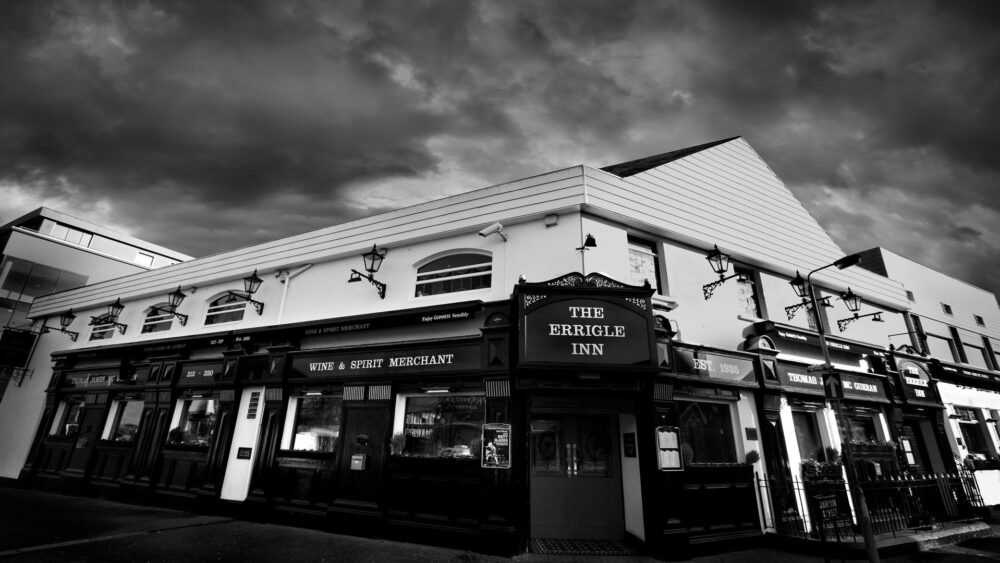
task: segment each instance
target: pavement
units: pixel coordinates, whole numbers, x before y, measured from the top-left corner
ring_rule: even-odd
[[[441,547],[343,535],[317,530],[241,520],[156,507],[123,504],[103,499],[63,495],[0,485],[0,563],[55,561],[94,562],[143,561],[238,561],[245,563],[260,561],[372,562],[525,563],[651,563],[659,560],[642,556],[566,556],[523,554],[509,558]],[[986,537],[972,538],[953,545],[937,545],[932,541],[926,542],[924,551],[881,559],[894,562],[979,562],[1000,560],[1000,525],[991,525]],[[766,561],[772,563],[824,561],[824,557],[762,545],[757,547],[694,557],[691,561],[702,563],[722,561],[736,563]],[[841,560],[836,553],[829,553],[832,562]]]

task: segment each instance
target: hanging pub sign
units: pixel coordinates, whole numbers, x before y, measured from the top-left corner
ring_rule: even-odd
[[[940,407],[942,406],[934,388],[930,384],[930,377],[925,365],[921,362],[901,358],[897,358],[896,363],[902,393],[907,402],[913,404],[929,404]]]
[[[0,366],[17,368],[26,366],[30,356],[30,354],[38,335],[29,331],[23,331],[9,328],[0,333]]]
[[[483,425],[482,440],[481,464],[483,468],[504,469],[509,469],[511,462],[510,458],[511,446],[511,425],[503,423],[488,423]]]
[[[679,346],[674,346],[674,356],[675,370],[678,374],[689,375],[704,378],[751,384],[755,384],[755,365],[752,359],[725,353],[710,351],[698,348],[690,348]]]
[[[381,376],[393,374],[408,374],[473,370],[481,367],[481,345],[477,342],[472,342],[425,348],[325,354],[294,357],[291,362],[291,371],[293,375],[303,377],[330,377]]]
[[[647,287],[627,286],[598,274],[570,274],[554,280],[535,284],[521,283],[515,289],[521,327],[519,338],[519,360],[522,365],[541,365],[564,364],[597,367],[654,367],[656,358],[654,345],[651,302],[652,289]]]

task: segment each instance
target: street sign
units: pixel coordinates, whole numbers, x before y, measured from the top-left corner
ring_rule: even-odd
[[[834,400],[842,400],[844,396],[842,383],[838,374],[834,372],[827,372],[823,374],[825,392],[827,399]]]

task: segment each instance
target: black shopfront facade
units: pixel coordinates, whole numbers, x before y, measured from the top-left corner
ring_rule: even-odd
[[[55,354],[53,375],[43,416],[20,480],[30,486],[59,491],[100,495],[136,503],[161,504],[325,527],[332,530],[434,541],[510,553],[517,549],[518,517],[512,482],[510,362],[510,303],[471,302],[358,318],[87,349]],[[414,338],[403,342],[379,343],[380,329],[412,329]],[[341,335],[371,343],[337,346]],[[433,338],[434,333],[479,332],[471,336]],[[455,322],[475,328],[455,331]]]
[[[703,419],[730,429],[734,441],[756,430],[739,419],[737,404],[751,395],[761,368],[756,355],[675,344],[653,312],[651,288],[624,285],[596,274],[572,274],[547,282],[518,284],[509,302],[470,302],[369,316],[56,353],[46,407],[21,481],[31,486],[101,495],[137,503],[163,504],[322,527],[333,531],[409,539],[508,554],[523,552],[534,540],[577,538],[633,541],[646,551],[668,557],[683,557],[690,543],[733,537],[732,515],[738,512],[739,532],[760,535],[757,503],[748,477],[753,471],[732,446],[723,454],[685,451],[681,429]]]

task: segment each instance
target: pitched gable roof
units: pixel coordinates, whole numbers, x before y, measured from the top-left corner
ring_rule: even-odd
[[[611,173],[623,178],[631,176],[693,154],[697,152],[740,138],[736,136],[695,146],[655,155],[601,168],[601,170]]]

